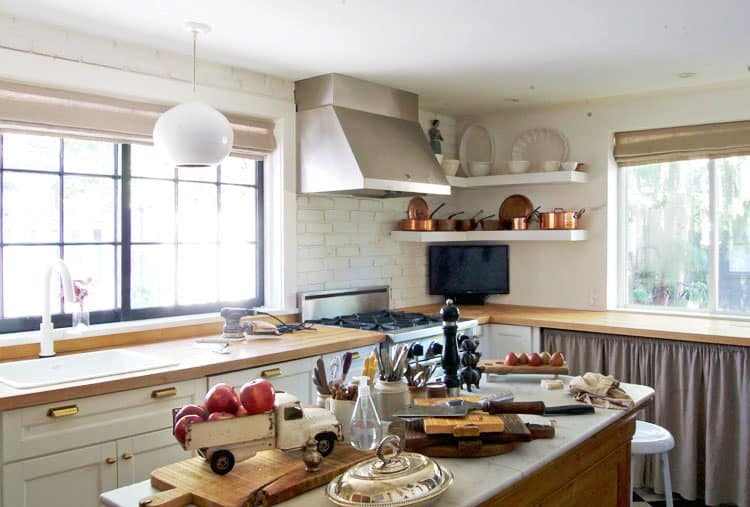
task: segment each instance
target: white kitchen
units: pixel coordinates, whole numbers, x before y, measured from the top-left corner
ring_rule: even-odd
[[[0,506],[246,505],[408,505],[435,500],[437,505],[750,505],[750,61],[749,6],[740,1],[494,2],[318,0],[193,2],[0,0]],[[383,480],[343,486],[365,464],[374,470],[410,460],[430,465],[429,486],[384,492]],[[464,416],[499,420],[505,429],[433,436],[426,425],[458,396],[484,405]],[[272,431],[257,440],[248,457],[190,443],[213,428],[270,423]],[[379,422],[376,442],[362,450],[348,432],[370,394]],[[256,379],[275,387],[276,405],[255,411],[244,406],[244,387]],[[208,409],[224,384],[238,401],[233,408]],[[178,409],[191,406],[202,416],[179,425]],[[329,425],[307,436],[298,419]],[[431,398],[453,397],[445,406],[425,407]]]

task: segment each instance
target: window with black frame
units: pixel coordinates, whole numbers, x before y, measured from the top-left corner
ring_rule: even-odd
[[[218,167],[177,169],[163,162],[151,146],[119,144],[111,142],[0,132],[0,268],[2,275],[0,295],[0,333],[38,329],[41,315],[43,273],[54,259],[64,258],[74,280],[77,301],[64,306],[61,297],[52,303],[55,327],[71,325],[70,312],[79,307],[89,312],[91,323],[210,312],[226,305],[256,306],[262,304],[263,283],[262,274],[262,161],[230,156]]]

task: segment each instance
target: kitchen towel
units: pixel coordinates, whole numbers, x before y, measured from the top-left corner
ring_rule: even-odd
[[[619,387],[619,382],[614,377],[605,375],[598,373],[587,372],[582,376],[575,377],[570,382],[569,389],[574,395],[576,400],[587,403],[599,408],[618,409],[623,410],[631,408],[634,404],[632,398]]]

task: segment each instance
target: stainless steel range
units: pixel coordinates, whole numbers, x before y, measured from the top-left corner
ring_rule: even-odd
[[[385,286],[362,288],[306,292],[299,294],[298,303],[303,322],[309,322],[319,325],[326,325],[383,332],[391,343],[421,344],[425,353],[425,360],[435,360],[441,354],[443,341],[442,322],[440,315],[427,315],[419,313],[394,311],[390,310],[390,288]],[[478,334],[478,321],[473,319],[460,319],[458,323],[458,332],[473,336]],[[435,375],[441,375],[439,370]]]

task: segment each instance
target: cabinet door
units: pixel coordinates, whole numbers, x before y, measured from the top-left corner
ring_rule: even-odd
[[[528,353],[533,351],[532,334],[532,328],[525,326],[490,324],[488,336],[485,336],[483,341],[486,342],[487,355],[483,353],[483,359],[504,359],[507,353],[512,351],[517,353],[524,352]]]
[[[306,358],[228,373],[209,377],[209,389],[218,383],[226,383],[237,389],[247,382],[257,378],[265,378],[274,384],[275,389],[293,394],[298,397],[303,404],[310,404],[312,400],[312,387],[311,374],[316,358]]]
[[[152,471],[157,468],[190,458],[191,452],[183,450],[174,437],[170,429],[166,429],[119,440],[117,442],[118,472],[118,487],[129,485],[149,478]]]
[[[3,466],[2,491],[3,505],[10,507],[36,507],[45,506],[68,507],[99,507],[99,494],[117,487],[117,474],[116,447],[114,441],[102,444],[18,462]]]

